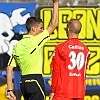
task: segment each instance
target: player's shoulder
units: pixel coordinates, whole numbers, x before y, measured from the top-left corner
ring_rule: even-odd
[[[81,45],[86,49],[89,51],[89,50],[88,46],[84,43],[80,41]]]
[[[56,44],[56,48],[62,48],[67,42],[68,41],[63,41],[65,42],[62,42],[57,45]]]

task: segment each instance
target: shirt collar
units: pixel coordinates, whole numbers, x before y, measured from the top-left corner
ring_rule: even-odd
[[[26,34],[28,35],[23,35],[23,38],[30,38],[34,36],[32,35],[30,35]]]

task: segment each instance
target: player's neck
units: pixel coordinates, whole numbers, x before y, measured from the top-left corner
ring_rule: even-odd
[[[69,33],[68,38],[78,38],[78,34],[76,34],[72,33],[74,34],[70,34]]]
[[[67,38],[78,38],[78,36],[70,36]]]

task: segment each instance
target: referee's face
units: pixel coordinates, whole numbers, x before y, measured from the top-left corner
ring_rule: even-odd
[[[36,30],[35,33],[36,31],[36,35],[42,32],[43,32],[43,23],[41,22],[38,26],[37,28],[36,26]]]

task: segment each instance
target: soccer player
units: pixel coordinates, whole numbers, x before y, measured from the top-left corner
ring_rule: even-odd
[[[50,98],[50,100],[84,100],[85,91],[85,87],[86,71],[89,59],[90,59],[90,52],[88,48],[78,39],[78,36],[81,30],[82,25],[79,20],[75,19],[71,19],[68,23],[67,26],[66,31],[68,38],[68,40],[64,42],[57,45],[54,52],[51,64],[52,72],[52,79],[51,92],[49,96]]]
[[[42,75],[42,48],[46,41],[50,40],[50,34],[55,30],[58,25],[58,0],[52,0],[53,2],[54,11],[53,14],[52,18],[51,23],[47,28],[48,29],[43,30],[43,23],[41,19],[39,18],[33,17],[29,17],[26,22],[26,27],[28,31],[28,34],[23,36],[23,37],[16,45],[13,50],[12,56],[11,56],[6,69],[7,73],[7,86],[8,90],[7,91],[8,95],[6,96],[10,99],[8,100],[16,100],[16,97],[13,92],[12,85],[12,78],[13,68],[17,66],[19,66],[21,73],[21,79],[20,84],[23,97],[24,95],[24,100],[45,100],[45,94],[44,81]]]

